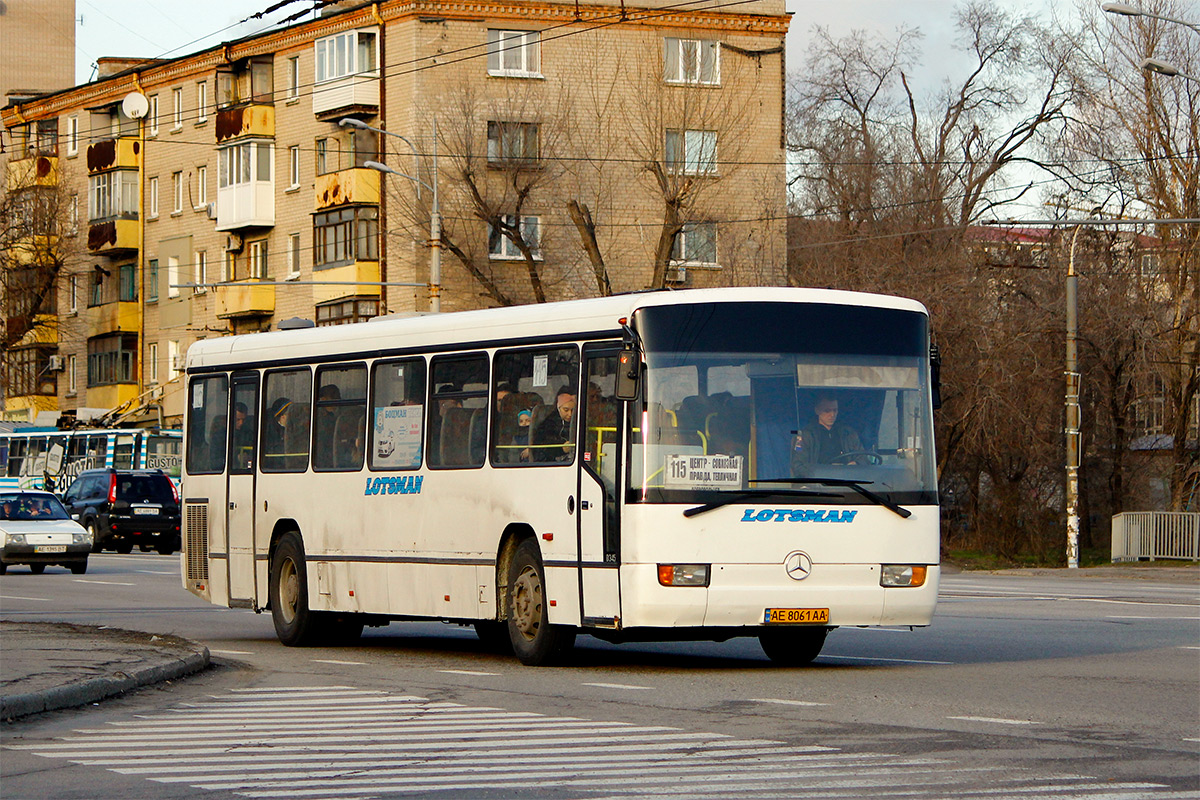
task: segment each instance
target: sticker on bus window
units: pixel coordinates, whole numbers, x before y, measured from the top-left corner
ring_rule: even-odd
[[[374,434],[374,449],[372,465],[376,467],[410,467],[419,465],[421,457],[421,449],[423,406],[419,405],[375,407]]]
[[[716,489],[741,488],[743,477],[743,456],[711,455],[672,455],[667,457],[664,480],[666,486],[674,488],[701,489]]]
[[[548,383],[548,355],[535,355],[533,361],[533,377],[532,379],[534,387],[545,387]]]
[[[193,386],[193,395],[192,404],[194,409],[198,409],[203,407],[203,391],[204,383],[197,381]]]

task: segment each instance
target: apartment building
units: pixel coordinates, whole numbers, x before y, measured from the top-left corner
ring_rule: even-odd
[[[184,401],[179,375],[188,346],[199,339],[271,329],[294,317],[325,325],[363,321],[384,313],[447,311],[660,287],[783,283],[785,271],[785,172],[783,142],[783,40],[789,20],[781,0],[680,5],[649,0],[615,7],[572,3],[418,0],[414,2],[347,3],[324,16],[170,60],[104,63],[95,82],[12,104],[4,109],[6,198],[52,217],[23,235],[50,245],[25,259],[28,287],[51,273],[54,284],[21,319],[52,317],[56,324],[34,326],[11,349],[6,417],[26,419],[37,409],[151,408],[169,424],[181,418]]]

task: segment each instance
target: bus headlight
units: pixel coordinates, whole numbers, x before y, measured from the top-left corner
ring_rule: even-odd
[[[710,564],[659,564],[657,568],[659,583],[664,586],[708,586]]]
[[[923,565],[881,565],[880,585],[884,587],[919,587],[923,585],[926,579],[927,567]]]

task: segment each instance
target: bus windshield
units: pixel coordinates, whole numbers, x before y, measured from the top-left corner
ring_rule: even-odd
[[[802,492],[818,503],[889,503],[928,504],[937,503],[929,382],[927,317],[914,311],[830,304],[733,303],[713,305],[677,305],[643,308],[634,316],[647,359],[642,406],[634,405],[629,480],[630,502],[719,502],[723,492],[767,496]]]

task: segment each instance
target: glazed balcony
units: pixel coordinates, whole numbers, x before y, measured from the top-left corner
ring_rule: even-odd
[[[141,144],[136,139],[128,138],[115,138],[95,142],[87,147],[87,162],[89,175],[113,169],[138,169],[139,165]]]
[[[313,289],[314,303],[319,304],[350,297],[380,296],[380,265],[378,261],[356,261],[349,264],[319,270],[314,275],[314,280],[337,282],[338,285],[315,285]],[[368,282],[363,284],[353,283],[358,281]]]
[[[353,168],[316,176],[315,187],[315,210],[319,211],[338,206],[354,204],[380,204],[381,173],[375,170],[364,168]]]
[[[239,105],[221,108],[217,110],[215,127],[216,141],[219,144],[235,139],[244,137],[275,138],[275,109],[273,105],[260,103],[247,103]]]
[[[215,287],[216,299],[216,317],[223,319],[246,317],[269,316],[275,313],[275,283],[256,279],[222,284]]]

